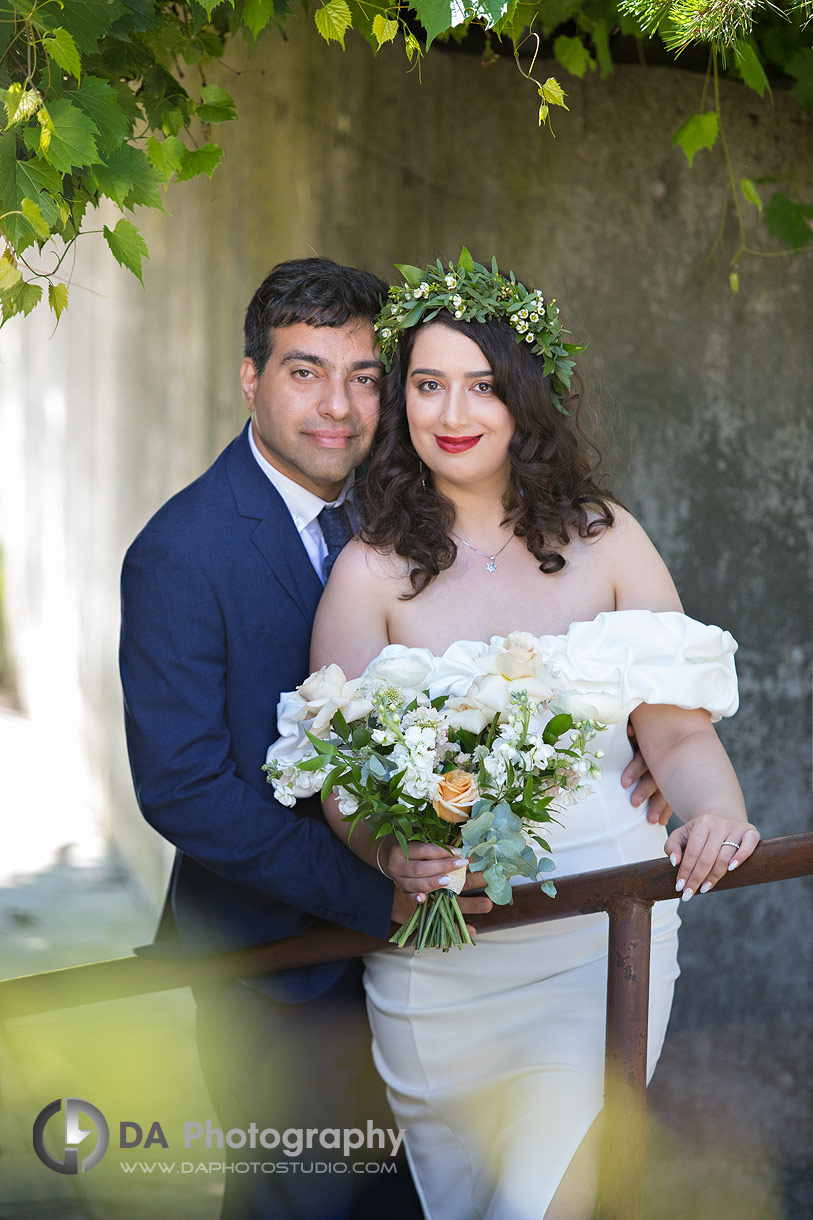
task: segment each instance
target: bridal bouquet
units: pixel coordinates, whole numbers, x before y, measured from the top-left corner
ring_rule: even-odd
[[[482,872],[486,894],[498,905],[512,902],[511,876],[541,880],[543,891],[555,896],[555,886],[543,876],[554,868],[548,844],[539,831],[562,807],[576,803],[591,791],[587,780],[600,776],[596,763],[602,752],[589,753],[586,746],[597,730],[596,722],[556,711],[557,682],[540,663],[535,636],[515,632],[472,660],[477,675],[462,695],[442,693],[433,698],[425,650],[390,647],[397,655],[375,661],[360,679],[349,681],[338,665],[325,666],[279,703],[281,739],[270,748],[264,769],[279,801],[291,807],[297,799],[317,793],[337,795],[340,810],[353,829],[363,819],[377,840],[392,834],[408,855],[410,841],[440,844],[468,860],[469,872]],[[448,889],[433,891],[391,938],[401,948],[415,933],[415,948],[460,946],[472,943],[456,898],[465,880],[465,867],[452,872]]]

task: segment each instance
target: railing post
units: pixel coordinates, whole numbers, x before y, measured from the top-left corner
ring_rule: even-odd
[[[608,910],[610,921],[609,934],[604,1115],[601,1157],[601,1220],[641,1220],[645,1132],[645,1108],[652,903],[623,897],[610,903]]]

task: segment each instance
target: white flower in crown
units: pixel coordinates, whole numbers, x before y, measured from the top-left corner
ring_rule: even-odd
[[[337,664],[331,664],[310,675],[297,689],[295,697],[301,703],[301,707],[291,713],[291,719],[295,721],[313,720],[304,726],[315,736],[327,736],[332,716],[339,709],[348,723],[366,717],[373,709],[372,703],[361,691],[361,678],[348,681],[342,669]]]
[[[445,275],[445,282],[448,289],[451,289],[455,287],[457,282],[455,276],[451,274]]]

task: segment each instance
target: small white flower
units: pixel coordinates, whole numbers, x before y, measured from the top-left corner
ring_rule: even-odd
[[[398,306],[394,304],[390,307],[390,313],[394,315],[398,312]]]
[[[528,319],[528,310],[524,308],[519,310],[519,317],[523,319]]]
[[[530,333],[526,335],[526,342],[531,343],[534,341],[534,334]]]
[[[529,320],[534,323],[538,322],[539,318],[537,312],[532,312],[530,315]]]
[[[383,339],[387,339],[391,336],[392,332],[389,328],[385,328],[381,331],[381,335]]]
[[[461,309],[457,309],[454,314],[455,319],[459,319],[463,317],[463,310]]]
[[[462,304],[462,297],[456,294],[452,300],[453,305],[458,309]]]
[[[456,278],[450,274],[445,277],[445,282],[448,289],[453,289],[456,285]]]
[[[413,289],[412,295],[414,299],[418,299],[422,296],[422,292],[421,288]]]

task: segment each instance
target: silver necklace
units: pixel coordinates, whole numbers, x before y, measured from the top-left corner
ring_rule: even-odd
[[[493,573],[497,571],[496,559],[508,545],[512,539],[514,535],[511,536],[496,553],[489,555],[481,551],[470,543],[457,534],[452,534],[458,541],[479,555],[486,560],[486,569],[489,573]]]

